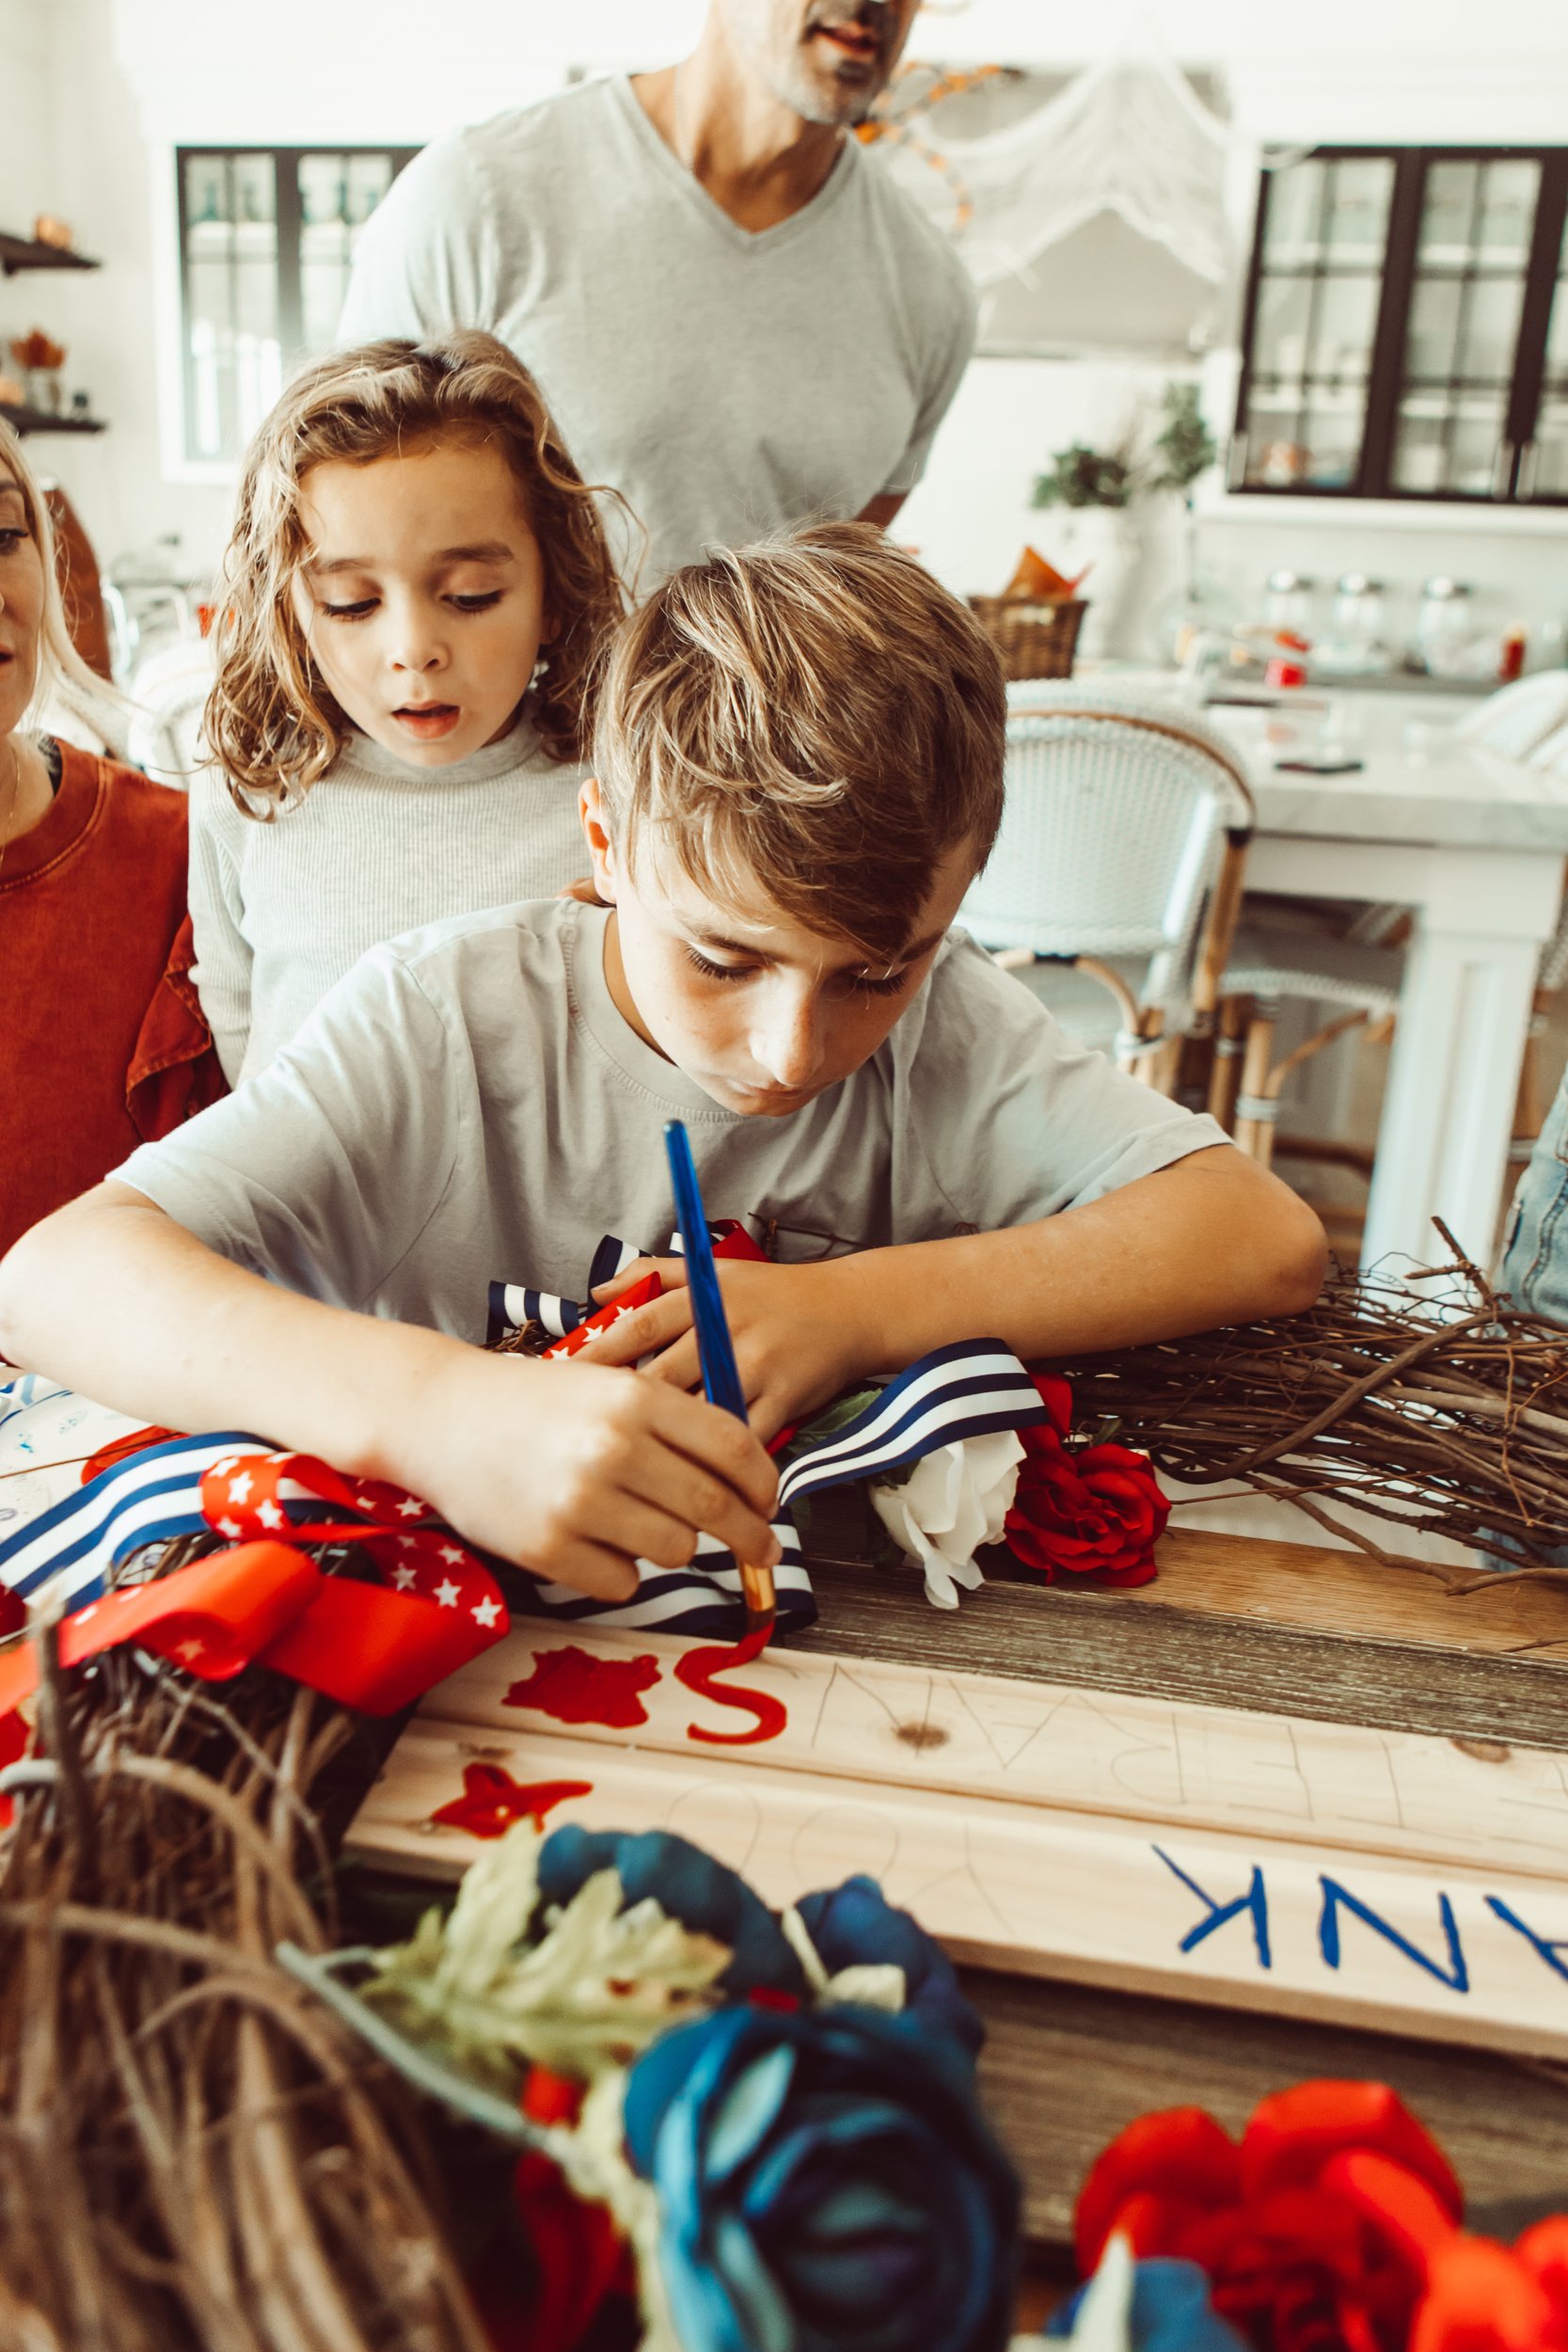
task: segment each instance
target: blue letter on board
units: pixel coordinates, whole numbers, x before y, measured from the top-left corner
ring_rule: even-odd
[[[1568,1980],[1568,1967],[1557,1955],[1568,1947],[1568,1938],[1551,1939],[1541,1936],[1533,1931],[1500,1899],[1489,1895],[1485,1899],[1488,1907],[1501,1919],[1519,1932],[1536,1950],[1544,1963],[1559,1976]]]
[[[1469,1989],[1468,1975],[1449,1899],[1440,1891],[1437,1898],[1438,1913],[1448,1948],[1449,1967],[1447,1971],[1383,1918],[1332,1878],[1321,1876],[1323,1899],[1318,1934],[1323,1957],[1328,1967],[1338,1969],[1341,1961],[1338,1906],[1342,1904],[1413,1963],[1458,1993],[1466,1994]]]
[[[1272,1967],[1266,1892],[1261,1869],[1255,1865],[1248,1892],[1225,1904],[1218,1903],[1156,1844],[1152,1849],[1172,1873],[1208,1907],[1210,1916],[1199,1921],[1180,1941],[1178,1948],[1186,1954],[1212,1933],[1244,1910],[1251,1915],[1254,1943],[1259,1966],[1266,1970]]]

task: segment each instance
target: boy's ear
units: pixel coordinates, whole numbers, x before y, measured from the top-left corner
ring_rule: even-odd
[[[614,904],[616,898],[616,864],[614,849],[606,828],[598,780],[592,776],[584,780],[579,792],[579,815],[589,848],[594,885],[599,898],[607,904]]]

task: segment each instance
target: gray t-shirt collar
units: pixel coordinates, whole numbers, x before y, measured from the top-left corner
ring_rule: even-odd
[[[857,167],[856,141],[847,136],[823,185],[806,205],[785,219],[761,230],[748,230],[734,220],[708,194],[695,176],[666,143],[639,103],[628,75],[609,76],[609,86],[628,135],[646,151],[649,161],[679,194],[683,202],[715,232],[738,250],[773,253],[820,223],[825,214],[839,202]]]

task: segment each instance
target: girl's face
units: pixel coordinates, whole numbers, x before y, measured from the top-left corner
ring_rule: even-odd
[[[32,697],[38,675],[39,644],[44,599],[44,573],[39,548],[29,525],[24,492],[4,461],[0,458],[0,739],[15,730]]]
[[[528,687],[546,629],[544,564],[513,472],[499,450],[487,444],[452,439],[415,446],[365,463],[325,461],[311,469],[301,484],[300,513],[310,550],[293,587],[295,609],[321,676],[347,717],[369,738],[416,767],[437,768],[462,759],[505,734]]]

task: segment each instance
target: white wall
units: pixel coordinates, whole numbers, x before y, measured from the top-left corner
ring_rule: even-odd
[[[53,98],[52,58],[46,16],[38,0],[0,0],[0,58],[4,58],[6,135],[0,141],[0,220],[15,233],[28,234],[36,214],[50,208],[34,199],[40,182],[48,178],[53,141],[51,112]],[[0,327],[8,339],[22,326],[20,312],[24,306],[15,294],[16,281],[0,281]],[[8,366],[8,358],[0,353],[0,366]]]
[[[92,278],[23,278],[0,286],[0,327],[45,324],[71,346],[68,382],[87,384],[113,429],[99,441],[36,441],[76,499],[104,556],[178,529],[193,557],[209,562],[222,543],[230,498],[225,486],[166,478],[158,376],[170,358],[171,146],[179,141],[421,140],[454,123],[545,93],[573,63],[641,65],[682,53],[702,19],[702,0],[444,0],[437,42],[425,0],[0,0],[0,53],[7,60],[8,141],[0,151],[0,224],[25,228],[40,209],[61,213],[107,266]],[[1133,0],[1096,11],[1042,0],[974,0],[919,22],[911,50],[927,56],[1060,65],[1157,43],[1186,63],[1221,68],[1248,138],[1565,139],[1568,130],[1568,9],[1555,0],[1323,0],[1310,12],[1237,0]],[[958,588],[1000,586],[1025,535],[1050,542],[1049,518],[1028,513],[1028,485],[1053,451],[1073,437],[1108,441],[1139,405],[1155,402],[1164,372],[1100,365],[981,360],[973,370],[900,528]],[[1401,581],[1446,565],[1521,608],[1561,604],[1568,530],[1391,531],[1376,519],[1327,532],[1255,501],[1232,501],[1204,527],[1205,563],[1243,584],[1283,560],[1323,574],[1357,563]],[[1159,521],[1142,604],[1147,616],[1173,574],[1167,517]]]

